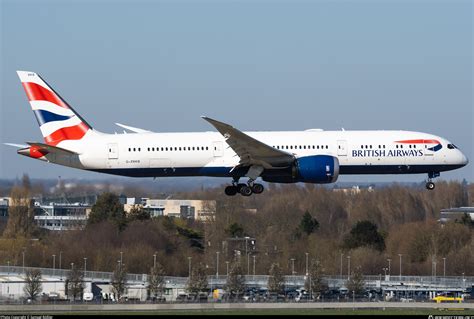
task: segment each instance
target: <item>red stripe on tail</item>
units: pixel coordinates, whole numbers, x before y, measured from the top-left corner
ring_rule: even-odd
[[[90,128],[84,123],[79,124],[74,126],[61,128],[49,135],[44,138],[45,142],[49,145],[55,146],[59,143],[65,140],[78,140],[82,138]]]
[[[33,101],[38,100],[48,101],[62,107],[69,109],[66,103],[65,103],[53,92],[47,89],[42,86],[32,82],[22,82],[25,91],[29,101]]]

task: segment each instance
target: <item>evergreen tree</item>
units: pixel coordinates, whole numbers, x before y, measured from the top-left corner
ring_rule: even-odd
[[[225,231],[230,237],[234,238],[239,237],[243,237],[245,233],[242,225],[237,223],[231,223],[225,230]]]
[[[372,247],[382,252],[385,248],[385,242],[384,238],[382,234],[378,232],[377,225],[368,220],[364,220],[356,223],[351,230],[349,234],[345,237],[344,244],[345,248],[351,249],[366,246]]]
[[[124,211],[123,205],[120,203],[119,198],[116,194],[106,192],[99,195],[96,202],[92,207],[91,212],[88,219],[88,225],[99,223],[103,221],[109,220],[118,226],[119,230],[123,230],[126,225],[126,217]]]
[[[143,207],[139,206],[136,205],[130,209],[130,211],[128,214],[128,219],[129,221],[140,220],[138,221],[150,220],[151,218],[150,213],[144,210]]]
[[[313,218],[311,214],[307,211],[306,211],[303,216],[302,218],[299,226],[299,230],[307,235],[309,235],[315,231],[319,228],[319,223],[316,218]]]

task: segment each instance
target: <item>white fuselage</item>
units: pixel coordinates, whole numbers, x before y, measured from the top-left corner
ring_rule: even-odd
[[[293,154],[296,158],[314,155],[329,155],[339,159],[340,174],[392,174],[437,173],[462,167],[468,163],[467,158],[446,139],[425,133],[406,131],[334,131],[309,130],[303,131],[269,132],[244,132],[250,136],[277,149]],[[80,141],[63,141],[58,146],[79,153],[79,161],[72,161],[69,166],[111,174],[141,177],[177,176],[232,176],[231,169],[239,164],[239,157],[227,144],[223,136],[217,132],[106,134],[91,131]],[[58,163],[64,165],[68,163]]]

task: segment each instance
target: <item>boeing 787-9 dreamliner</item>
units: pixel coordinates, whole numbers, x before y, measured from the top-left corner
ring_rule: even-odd
[[[25,145],[9,144],[18,147],[18,153],[35,159],[84,170],[124,176],[144,177],[208,176],[229,178],[229,183],[224,192],[231,196],[239,193],[244,196],[263,193],[264,186],[256,182],[259,177],[265,182],[286,183],[334,183],[341,174],[428,174],[426,189],[435,189],[432,179],[439,176],[440,172],[457,169],[467,165],[468,159],[453,143],[441,137],[425,133],[409,131],[324,131],[320,129],[310,129],[302,131],[243,132],[228,124],[203,116],[218,132],[207,132],[157,133],[117,123],[121,127],[133,133],[107,134],[97,131],[36,73],[27,71],[17,71],[42,133],[45,142],[29,142]],[[244,177],[247,183],[238,183]]]

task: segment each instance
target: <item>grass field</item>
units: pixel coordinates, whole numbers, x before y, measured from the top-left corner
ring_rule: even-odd
[[[474,310],[446,310],[424,309],[361,309],[357,310],[345,309],[227,309],[207,309],[205,310],[180,310],[126,311],[91,311],[69,312],[40,312],[42,313],[34,312],[30,314],[72,315],[115,315],[113,316],[122,315],[126,316],[135,315],[161,315],[165,316],[174,315],[261,315],[347,315],[358,315],[365,316],[370,315],[374,316],[381,315],[392,315],[396,316],[407,315],[440,315],[449,316],[474,315]]]

